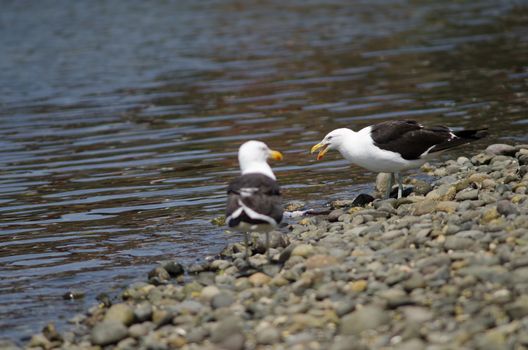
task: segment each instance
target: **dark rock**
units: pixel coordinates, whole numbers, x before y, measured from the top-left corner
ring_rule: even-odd
[[[171,277],[176,277],[183,274],[184,270],[183,265],[175,261],[166,261],[161,263],[161,265],[168,273]]]
[[[106,293],[102,292],[104,293],[101,293],[96,296],[96,300],[100,302],[103,306],[108,308],[109,307],[113,304],[112,303],[110,296]]]
[[[279,263],[283,264],[288,260],[289,260],[292,253],[296,246],[295,244],[291,244],[285,248],[281,253],[279,257]]]
[[[353,200],[352,205],[353,207],[357,207],[358,206],[363,207],[370,203],[374,201],[374,197],[368,194],[361,193]]]
[[[45,337],[50,341],[57,341],[61,342],[62,340],[62,336],[58,333],[54,323],[50,322],[43,328],[42,332]]]

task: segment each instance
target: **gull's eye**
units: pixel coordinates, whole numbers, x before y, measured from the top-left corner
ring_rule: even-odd
[[[329,142],[331,140],[333,136],[328,136],[327,139]]]

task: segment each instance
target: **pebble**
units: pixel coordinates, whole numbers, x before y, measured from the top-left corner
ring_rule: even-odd
[[[261,327],[257,328],[257,332],[256,337],[257,343],[263,345],[272,345],[276,343],[280,340],[280,332],[275,328],[271,326],[264,326],[266,327]]]
[[[314,248],[312,245],[308,244],[301,244],[294,247],[292,252],[291,253],[292,256],[308,257],[314,253]]]
[[[326,268],[324,267],[332,266],[338,264],[338,260],[334,257],[333,256],[321,255],[314,255],[307,259],[305,263],[306,268],[309,269]]]
[[[249,277],[249,283],[250,281],[252,285],[257,287],[261,286],[266,285],[271,281],[271,277],[263,273],[259,272],[258,272],[256,273],[255,273]]]
[[[517,152],[517,148],[513,146],[505,144],[492,144],[486,148],[485,152],[494,155],[498,155],[513,156]]]
[[[476,189],[466,189],[456,194],[455,198],[457,201],[474,200],[478,199],[478,197],[479,191]]]
[[[210,302],[216,295],[220,294],[220,289],[214,285],[209,285],[211,286],[207,286],[202,289],[200,295],[201,299],[206,302]]]
[[[445,212],[449,214],[456,212],[459,206],[460,205],[456,202],[452,201],[441,201],[436,204],[436,210]]]
[[[149,278],[149,282],[155,285],[158,285],[163,284],[169,280],[170,279],[170,275],[163,267],[159,266],[149,272],[148,277]]]
[[[185,272],[184,271],[183,265],[175,261],[165,261],[161,263],[161,266],[168,272],[171,277],[176,277],[181,275]]]
[[[133,312],[134,314],[134,318],[139,322],[143,322],[151,319],[153,311],[152,305],[150,303],[146,302],[142,302],[136,306]]]
[[[211,306],[215,309],[221,308],[224,307],[228,307],[232,305],[235,301],[235,299],[231,293],[227,292],[221,292],[213,297],[211,301]]]
[[[128,330],[122,322],[116,321],[104,321],[95,325],[91,333],[91,342],[96,345],[104,346],[116,343],[121,340],[125,338],[128,334]]]
[[[505,216],[512,215],[517,215],[519,214],[519,210],[508,200],[501,200],[497,202],[497,209],[498,213]]]
[[[228,350],[241,350],[244,348],[245,340],[245,336],[243,332],[242,333],[241,321],[238,317],[234,316],[230,316],[218,322],[217,326],[212,330],[211,337],[211,341],[216,344],[217,344],[222,348]]]
[[[131,324],[134,320],[135,315],[134,314],[134,310],[128,305],[122,303],[118,304],[115,304],[110,307],[106,313],[104,319],[105,321],[114,322],[118,322],[123,324],[127,326]]]
[[[389,322],[390,318],[386,311],[376,306],[365,306],[343,317],[340,326],[340,334],[351,335],[360,335],[363,331],[375,329]]]

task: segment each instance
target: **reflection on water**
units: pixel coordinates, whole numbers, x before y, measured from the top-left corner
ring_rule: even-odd
[[[457,2],[358,1],[351,5],[343,1],[296,1],[288,4],[272,1],[241,1],[113,2],[8,2],[1,11],[0,104],[0,335],[21,339],[51,319],[61,322],[92,303],[97,292],[117,290],[132,281],[145,279],[145,273],[159,260],[174,258],[190,262],[218,252],[233,237],[209,222],[223,211],[225,183],[237,174],[236,151],[242,141],[259,138],[285,153],[285,162],[273,164],[287,199],[302,199],[314,205],[372,190],[373,174],[347,165],[335,154],[318,163],[307,154],[310,146],[332,128],[347,126],[357,129],[374,122],[397,118],[411,118],[428,123],[443,123],[454,127],[491,126],[490,143],[498,140],[528,142],[526,130],[528,38],[525,34],[528,6],[493,1]],[[70,289],[86,292],[85,301],[64,302],[61,296]],[[484,146],[480,143],[458,150],[458,154]]]

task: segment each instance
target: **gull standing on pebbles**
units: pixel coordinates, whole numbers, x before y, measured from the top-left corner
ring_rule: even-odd
[[[280,152],[272,150],[263,142],[251,140],[246,142],[239,147],[238,158],[241,171],[241,175],[230,182],[227,190],[228,196],[226,210],[226,223],[229,228],[244,232],[246,253],[245,257],[247,262],[249,257],[248,232],[266,232],[266,255],[270,262],[269,247],[269,231],[273,230],[281,221],[283,216],[280,189],[275,176],[271,168],[267,163],[267,159],[282,160],[283,156]]]
[[[398,184],[398,198],[402,198],[403,190],[401,172],[419,167],[439,152],[480,139],[487,135],[486,129],[481,129],[454,131],[445,126],[438,126],[426,127],[415,121],[409,120],[388,121],[366,127],[356,132],[347,128],[336,129],[327,134],[322,141],[312,147],[311,154],[319,150],[317,158],[319,161],[328,150],[337,149],[345,159],[359,166],[374,172],[383,172],[391,174],[385,196],[389,198],[395,176]]]

